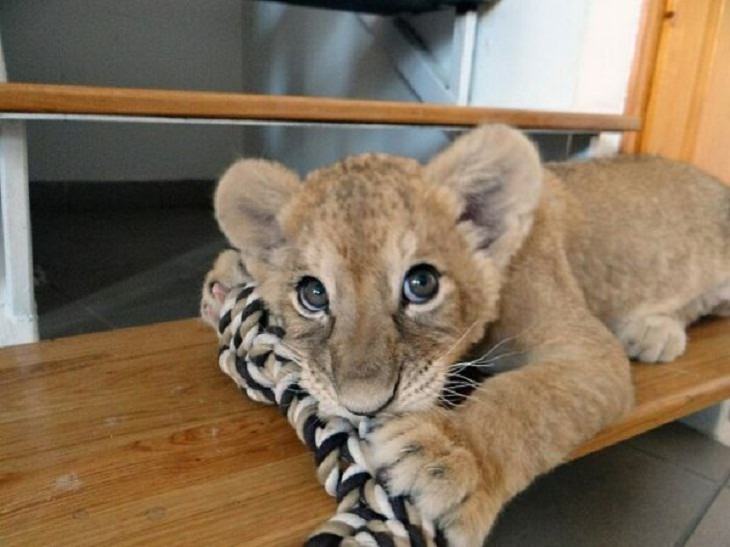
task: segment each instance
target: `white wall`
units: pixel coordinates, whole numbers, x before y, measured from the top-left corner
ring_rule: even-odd
[[[414,93],[391,66],[382,44],[375,43],[353,14],[239,0],[201,2],[194,0],[5,0],[0,3],[0,24],[10,80],[338,96],[414,101]],[[31,177],[35,180],[140,180],[214,178],[237,155],[266,155],[304,172],[349,153],[368,150],[400,153],[425,158],[447,141],[443,133],[435,130],[350,130],[283,128],[202,127],[33,122],[29,125]],[[481,16],[472,102],[491,106],[621,112],[641,0],[504,0]],[[441,12],[410,19],[428,44],[442,74],[448,75],[451,44],[451,14]]]
[[[475,71],[471,97],[472,104],[497,107],[589,112],[621,113],[623,109],[643,0],[502,0],[480,15],[475,60]],[[440,72],[448,77],[451,48],[451,18],[437,13],[408,19],[414,27],[424,37]]]
[[[240,0],[218,0],[211,2],[164,0],[5,0],[0,5],[0,23],[10,79],[20,81],[171,88],[238,90],[243,86],[240,39],[243,15]],[[172,127],[141,125],[57,123],[29,123],[29,158],[32,180],[130,180],[206,178],[219,171],[241,148],[241,132],[235,128]]]
[[[476,59],[478,70],[475,76],[472,98],[474,103],[500,107],[614,113],[622,113],[632,61],[642,0],[508,0],[498,4],[481,18]]]
[[[414,101],[414,95],[392,66],[384,50],[373,42],[354,14],[333,11],[302,8],[272,3],[245,2],[247,30],[243,34],[243,69],[250,90],[263,93],[349,97],[405,101]],[[276,127],[246,130],[260,145],[259,153],[278,160],[302,172],[336,160],[347,154],[369,151],[383,151],[425,158],[444,145],[446,139],[439,130],[390,129],[379,130],[367,129],[297,128]]]
[[[584,32],[580,61],[573,102],[573,110],[614,113],[623,112],[634,58],[634,52],[639,30],[642,0],[604,0],[591,3]]]
[[[480,16],[471,104],[500,107],[593,112],[622,113],[643,0],[503,0]],[[256,80],[249,82],[260,92],[413,100],[415,96],[392,68],[385,51],[389,43],[375,43],[353,15],[263,3],[251,3],[251,32],[244,34],[244,74]],[[286,162],[304,171],[357,151],[387,151],[425,159],[448,142],[443,134],[433,130],[347,131],[278,128],[257,131],[263,154]],[[450,71],[453,17],[448,11],[407,18],[427,46],[438,74],[447,80]]]
[[[590,3],[584,0],[521,0],[499,4],[482,18],[478,40],[478,47],[475,61],[479,69],[473,85],[473,101],[479,104],[491,104],[495,106],[523,108],[529,105],[538,105],[541,109],[558,110],[569,108],[573,102],[574,78],[578,71],[586,16]]]

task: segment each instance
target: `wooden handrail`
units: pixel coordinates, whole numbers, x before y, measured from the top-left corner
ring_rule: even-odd
[[[25,83],[0,83],[0,113],[102,115],[170,118],[251,120],[343,124],[365,124],[469,127],[487,122],[508,124],[525,129],[595,131],[637,131],[640,127],[639,119],[633,116],[566,112],[558,112],[457,106],[411,102],[400,102],[313,97],[127,88],[57,85]]]

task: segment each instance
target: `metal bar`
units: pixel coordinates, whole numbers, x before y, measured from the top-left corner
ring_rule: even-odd
[[[0,123],[0,346],[34,341],[38,339],[38,333],[33,280],[27,153],[25,124],[21,121],[4,122]],[[7,82],[7,75],[3,47],[0,39],[0,82]]]
[[[478,10],[470,10],[463,13],[457,13],[455,17],[452,50],[452,68],[450,90],[457,105],[465,106],[470,103],[471,88],[473,77],[473,70],[478,24]]]
[[[0,316],[4,311],[5,293],[6,289],[5,262],[5,254],[4,235],[2,232],[2,218],[3,218],[1,206],[2,202],[0,200]],[[0,39],[0,82],[7,82],[7,74],[1,36]],[[0,179],[0,185],[3,183]]]
[[[2,220],[3,216],[1,208],[2,202],[0,197],[0,317],[4,312],[5,295],[6,287],[5,264],[5,255],[4,234],[2,231]],[[7,82],[7,74],[1,36],[0,37],[0,82]],[[0,180],[0,185],[2,185],[2,180]]]
[[[4,53],[2,46],[2,41],[0,36],[0,82],[8,82],[7,75],[7,71],[5,62]]]
[[[184,124],[199,125],[232,125],[255,126],[287,126],[355,129],[410,129],[415,128],[460,131],[464,131],[471,128],[461,125],[384,124],[375,123],[329,122],[291,121],[245,119],[227,118],[194,118],[155,116],[141,116],[86,114],[65,114],[22,112],[0,112],[0,120],[57,121],[107,122],[116,123]]]
[[[414,36],[414,32],[402,19],[359,15],[357,17],[364,29],[384,51],[390,59],[394,67],[408,86],[420,101],[427,103],[436,103],[449,104],[453,103],[453,97],[446,84],[433,68],[435,64],[429,54]]]
[[[5,323],[0,334],[0,345],[15,344],[38,340],[37,321],[33,282],[32,249],[30,217],[28,171],[25,124],[21,121],[4,121],[0,126],[0,197],[2,216],[2,237],[4,261],[3,308],[3,316],[0,321]]]
[[[0,121],[49,121],[72,122],[174,124],[208,125],[261,126],[288,126],[314,128],[351,129],[355,130],[368,129],[378,130],[429,129],[456,132],[464,132],[473,128],[461,125],[441,125],[399,124],[312,122],[265,120],[221,118],[190,118],[155,116],[102,115],[96,114],[65,114],[20,112],[0,113]],[[526,132],[534,133],[559,134],[569,132],[574,134],[587,133],[596,133],[598,129],[585,128],[581,129],[531,129],[527,127]]]
[[[683,423],[713,438],[726,446],[730,446],[730,398],[714,406],[705,409],[695,414],[686,417],[681,420]]]

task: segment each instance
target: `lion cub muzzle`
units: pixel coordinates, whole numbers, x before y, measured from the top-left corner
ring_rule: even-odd
[[[390,342],[391,338],[387,325],[377,321],[363,321],[361,317],[347,332],[335,337],[337,349],[332,352],[332,378],[339,403],[352,414],[372,416],[385,409],[395,398],[397,393],[399,374],[398,360],[393,353]]]

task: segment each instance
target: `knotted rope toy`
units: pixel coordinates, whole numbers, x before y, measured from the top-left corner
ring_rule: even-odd
[[[442,533],[434,523],[422,518],[412,503],[407,498],[390,496],[366,461],[363,449],[368,423],[364,421],[357,425],[339,417],[320,418],[317,414],[318,401],[299,386],[300,370],[295,358],[282,341],[286,333],[277,318],[269,313],[254,284],[248,283],[231,289],[221,308],[218,328],[219,344],[219,367],[253,400],[278,406],[300,438],[314,453],[317,477],[329,495],[335,497],[338,503],[335,515],[319,527],[306,542],[307,547],[354,546],[400,547],[445,546],[446,542]]]

